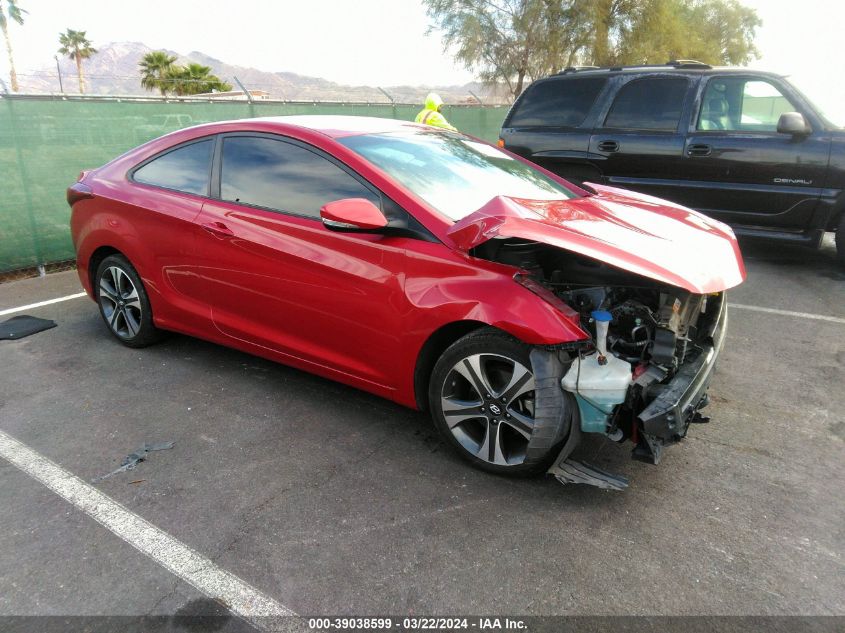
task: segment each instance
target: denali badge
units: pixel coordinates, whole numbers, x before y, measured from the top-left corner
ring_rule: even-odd
[[[775,184],[790,184],[807,185],[811,185],[813,181],[811,180],[802,179],[780,178],[774,178],[773,180]]]

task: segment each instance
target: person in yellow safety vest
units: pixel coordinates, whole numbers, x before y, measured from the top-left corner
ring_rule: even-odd
[[[458,131],[446,119],[440,112],[443,102],[438,94],[432,92],[427,95],[424,108],[418,114],[415,119],[415,122],[429,125],[454,131]]]

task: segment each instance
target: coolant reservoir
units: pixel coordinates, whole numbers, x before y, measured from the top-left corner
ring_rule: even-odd
[[[632,369],[629,363],[606,352],[606,341],[607,325],[611,319],[611,315],[603,310],[591,313],[597,325],[597,352],[575,360],[561,382],[563,388],[576,396],[580,412],[582,432],[606,433],[610,414],[615,406],[625,401],[628,388],[632,381]]]

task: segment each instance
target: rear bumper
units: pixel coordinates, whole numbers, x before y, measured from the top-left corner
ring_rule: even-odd
[[[653,438],[659,438],[661,444],[675,442],[685,436],[688,426],[700,408],[707,404],[707,393],[715,368],[717,359],[723,347],[726,335],[727,321],[727,298],[723,292],[718,314],[706,338],[707,342],[698,357],[682,366],[663,391],[638,415],[644,434]]]

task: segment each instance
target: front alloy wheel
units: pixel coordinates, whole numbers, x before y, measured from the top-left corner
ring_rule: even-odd
[[[445,440],[465,459],[481,470],[515,476],[536,474],[545,470],[558,454],[569,418],[563,392],[554,380],[546,380],[542,389],[536,385],[530,346],[491,326],[471,332],[450,346],[436,363],[429,382],[428,400],[435,425]]]
[[[472,354],[456,362],[447,376],[441,392],[441,410],[452,435],[467,452],[484,462],[500,466],[511,466],[520,464],[524,461],[534,424],[534,379],[530,370],[518,361],[498,354]]]

